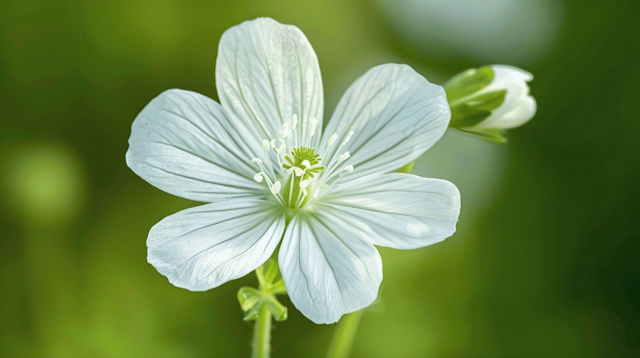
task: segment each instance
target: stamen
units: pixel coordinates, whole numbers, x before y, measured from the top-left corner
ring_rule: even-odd
[[[300,177],[305,173],[303,169],[299,168],[296,167],[294,170],[295,171],[295,175],[299,177]]]
[[[262,143],[262,148],[265,152],[269,152],[270,150],[270,145],[269,141],[265,140],[263,140]]]
[[[280,181],[276,181],[271,187],[270,190],[273,195],[279,194],[281,188],[281,184]]]
[[[253,178],[256,182],[260,183],[264,180],[263,179],[262,173],[257,173]]]
[[[295,131],[298,123],[298,118],[296,114],[293,114],[292,119],[292,127]]]
[[[345,140],[343,141],[342,146],[346,145],[346,144],[351,138],[354,133],[354,131],[350,131]]]
[[[275,145],[276,140],[274,139],[269,142],[269,143],[271,147],[275,149],[276,148]]]
[[[307,160],[303,160],[301,164],[306,168],[309,169],[311,166],[310,162]]]
[[[307,180],[301,180],[299,184],[300,188],[305,189],[309,186],[309,181]]]
[[[337,139],[337,133],[334,133],[329,139],[327,143],[327,147],[329,147],[333,145]]]
[[[339,162],[343,162],[344,161],[350,157],[350,154],[347,150],[346,152],[339,156],[338,159]]]
[[[259,158],[253,158],[251,161],[254,163],[258,164],[262,164],[262,160]]]
[[[353,172],[354,168],[353,165],[349,165],[345,166],[342,172],[345,173],[349,173]]]
[[[281,128],[281,130],[277,132],[278,137],[282,138],[282,139],[286,138],[289,134],[290,132],[290,128],[288,123],[284,123]]]

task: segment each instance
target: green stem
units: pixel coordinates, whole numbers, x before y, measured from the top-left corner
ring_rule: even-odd
[[[327,358],[347,358],[350,353],[353,341],[355,337],[361,317],[363,313],[363,309],[344,316],[342,317],[334,334],[327,356]]]
[[[266,303],[260,309],[254,328],[254,335],[252,345],[252,358],[269,358],[270,354],[271,319],[271,314]]]

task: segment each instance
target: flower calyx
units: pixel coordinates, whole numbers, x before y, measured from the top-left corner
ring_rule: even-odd
[[[247,321],[256,320],[263,305],[266,305],[269,311],[276,321],[281,322],[288,318],[288,309],[277,300],[276,295],[281,294],[286,294],[286,289],[280,273],[278,264],[276,258],[272,257],[255,271],[259,282],[259,290],[252,287],[243,287],[238,290],[237,297],[242,309],[245,313],[244,320]]]

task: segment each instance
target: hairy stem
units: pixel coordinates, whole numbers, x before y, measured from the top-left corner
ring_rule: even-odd
[[[270,355],[271,321],[271,314],[266,304],[264,304],[260,309],[254,328],[254,335],[252,345],[252,358],[268,358]]]

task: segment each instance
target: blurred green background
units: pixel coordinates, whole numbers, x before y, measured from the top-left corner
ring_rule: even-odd
[[[297,26],[306,34],[318,54],[323,76],[327,118],[347,86],[373,65],[388,62],[408,63],[436,84],[470,67],[501,63],[522,67],[536,75],[530,87],[540,109],[531,123],[510,132],[510,144],[499,146],[455,133],[448,134],[418,161],[417,174],[449,179],[460,187],[463,203],[458,232],[444,243],[411,252],[382,249],[385,276],[379,305],[364,315],[353,349],[353,357],[640,357],[640,73],[640,1],[467,0],[454,2],[409,0],[339,0],[331,1],[118,1],[0,1],[0,357],[242,357],[250,354],[251,323],[245,323],[234,293],[242,286],[257,284],[254,274],[204,293],[192,293],[172,286],[146,262],[146,236],[151,226],[167,215],[197,204],[166,194],[144,182],[125,166],[124,155],[133,118],[154,97],[170,87],[194,90],[217,99],[213,78],[218,41],[225,28],[263,15]],[[290,319],[277,325],[273,333],[273,355],[285,357],[324,357],[335,326],[315,325],[303,317],[286,298]]]

